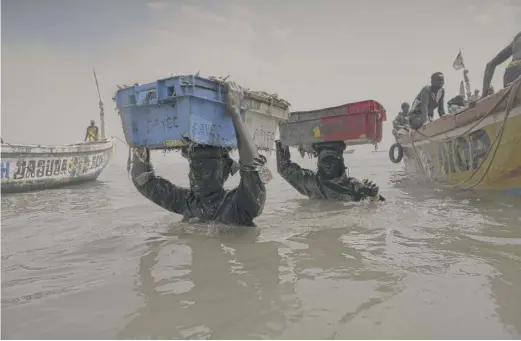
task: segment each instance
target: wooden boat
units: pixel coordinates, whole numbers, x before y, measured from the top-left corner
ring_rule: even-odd
[[[403,158],[407,171],[421,174],[437,183],[456,188],[512,191],[521,193],[521,76],[506,89],[482,99],[476,103],[454,114],[448,114],[437,120],[427,124],[421,129],[397,136],[397,140],[403,149]]]
[[[25,192],[40,189],[46,189],[81,183],[96,180],[112,159],[115,140],[104,136],[104,116],[103,107],[95,72],[94,74],[98,89],[101,124],[101,137],[98,141],[64,145],[26,145],[2,143],[1,148],[1,193]]]
[[[2,144],[1,155],[1,193],[32,191],[31,190],[52,188],[96,180],[103,170],[107,166],[113,155],[114,139],[111,138],[95,142],[52,146],[28,145]]]

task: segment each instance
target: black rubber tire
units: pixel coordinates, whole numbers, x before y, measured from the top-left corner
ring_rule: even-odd
[[[400,163],[403,157],[403,148],[399,143],[395,143],[390,147],[389,152],[389,156],[390,160],[394,163]],[[395,149],[398,149],[398,155],[396,158],[395,155]]]

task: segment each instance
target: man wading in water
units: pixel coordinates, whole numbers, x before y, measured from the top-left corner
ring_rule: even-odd
[[[512,42],[487,64],[484,75],[482,96],[485,97],[489,94],[487,90],[490,86],[494,73],[496,67],[507,60],[511,56],[512,60],[505,70],[503,81],[503,86],[506,87],[517,79],[521,74],[521,31],[514,38]]]
[[[258,154],[255,145],[240,116],[240,104],[242,100],[242,90],[236,85],[227,83],[227,109],[233,121],[237,138],[240,161],[240,167],[229,156],[229,151],[223,148],[197,145],[183,148],[183,154],[189,161],[189,172],[190,188],[181,188],[174,185],[165,179],[155,175],[150,160],[150,150],[142,148],[134,150],[133,155],[131,175],[134,185],[141,194],[163,208],[175,213],[182,214],[184,219],[197,218],[201,221],[216,221],[226,224],[235,224],[249,226],[255,226],[253,219],[261,214],[266,200],[266,191],[265,184],[271,180],[271,174],[265,166],[266,158]],[[227,192],[223,186],[229,175],[235,172],[235,167],[240,168],[241,181],[238,187]]]
[[[303,169],[295,163],[291,162],[289,147],[283,147],[280,141],[276,141],[277,170],[280,175],[301,194],[307,196],[311,199],[328,199],[340,201],[359,201],[369,198],[372,200],[386,200],[379,195],[379,187],[367,180],[360,181],[357,179],[347,176],[345,172],[346,168],[344,162],[343,153],[346,148],[345,143],[341,141],[315,144],[312,148],[318,153],[318,170],[316,173],[310,170]]]
[[[431,75],[431,85],[424,86],[415,99],[409,113],[409,121],[412,129],[416,130],[422,127],[429,119],[432,120],[434,115],[434,109],[438,108],[438,113],[441,118],[445,114],[444,105],[444,91],[443,87],[444,83],[444,77],[441,72],[437,72]]]

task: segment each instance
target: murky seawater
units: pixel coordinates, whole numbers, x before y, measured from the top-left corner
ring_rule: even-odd
[[[220,338],[302,338],[307,339],[364,338],[521,338],[521,198],[490,194],[457,193],[407,178],[401,171],[401,165],[390,164],[385,153],[357,152],[346,157],[352,175],[375,179],[388,201],[384,203],[348,204],[310,201],[301,196],[277,175],[268,186],[268,198],[263,215],[256,220],[258,230],[236,235],[207,234],[204,227],[181,223],[179,216],[167,212],[140,196],[130,183],[123,160],[115,161],[95,183],[67,189],[2,196],[2,338]],[[155,164],[159,174],[186,186],[187,164],[176,155],[156,156],[163,164]],[[294,156],[301,164],[313,167],[313,161]],[[270,160],[270,167],[275,170],[274,155]],[[228,186],[238,183],[235,175]]]

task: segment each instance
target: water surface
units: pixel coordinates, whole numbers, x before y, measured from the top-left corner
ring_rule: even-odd
[[[275,178],[268,186],[268,197],[263,216],[256,219],[258,228],[247,233],[220,235],[211,232],[211,227],[181,223],[180,218],[144,199],[132,186],[123,159],[114,160],[97,182],[71,188],[2,196],[2,338],[83,338],[210,338],[214,339],[263,338],[333,339],[354,338],[441,338],[508,339],[521,337],[521,198],[492,194],[459,193],[406,177],[401,166],[389,162],[386,153],[357,153],[345,156],[351,175],[375,179],[388,202],[355,204],[313,201],[305,199],[275,174],[274,155],[269,162]],[[157,172],[180,185],[187,185],[187,163],[176,155],[155,155]],[[314,162],[294,154],[293,158],[305,166],[315,168]],[[239,181],[236,175],[227,186],[231,187]]]

